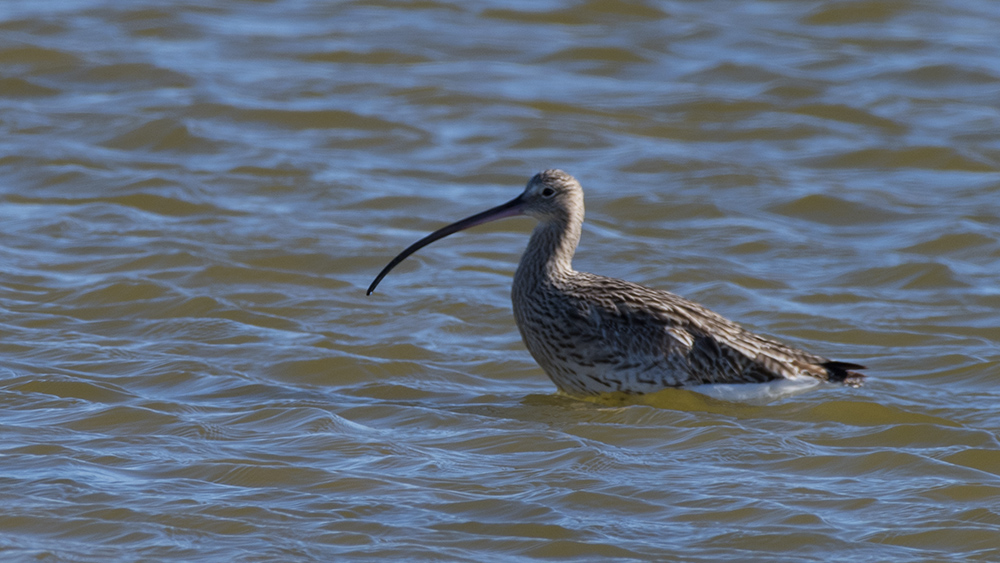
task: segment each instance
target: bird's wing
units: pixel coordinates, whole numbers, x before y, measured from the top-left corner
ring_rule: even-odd
[[[587,274],[585,288],[600,288],[589,295],[580,295],[575,304],[581,317],[587,317],[595,330],[591,331],[591,338],[605,341],[600,348],[620,351],[618,362],[627,362],[629,367],[645,370],[655,369],[668,370],[675,385],[689,385],[707,383],[758,383],[781,379],[812,378],[837,381],[857,381],[863,376],[854,370],[864,368],[856,364],[833,361],[750,332],[733,322],[697,304],[671,293],[655,290],[620,280]]]

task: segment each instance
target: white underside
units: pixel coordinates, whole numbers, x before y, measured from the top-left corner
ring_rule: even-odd
[[[793,380],[785,379],[756,384],[708,384],[686,387],[684,388],[716,399],[728,401],[756,403],[765,403],[802,393],[821,384],[819,380],[810,378]]]

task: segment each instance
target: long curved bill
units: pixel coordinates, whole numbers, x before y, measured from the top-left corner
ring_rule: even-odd
[[[406,258],[420,249],[440,239],[457,232],[492,221],[508,217],[522,215],[524,203],[522,196],[518,197],[506,203],[446,226],[428,235],[409,246],[384,267],[368,288],[366,295],[370,295],[383,278],[396,266]]]

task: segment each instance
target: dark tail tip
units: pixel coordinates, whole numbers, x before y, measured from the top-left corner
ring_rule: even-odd
[[[866,375],[854,370],[863,370],[868,368],[861,365],[847,362],[829,361],[819,365],[827,369],[829,380],[835,382],[840,382],[853,387],[860,387],[865,379]]]

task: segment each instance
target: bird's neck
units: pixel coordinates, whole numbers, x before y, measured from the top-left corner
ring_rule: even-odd
[[[572,259],[580,238],[582,221],[572,221],[564,222],[550,221],[539,223],[534,230],[528,245],[522,257],[515,276],[515,285],[532,286],[547,282],[551,282],[573,272]]]

